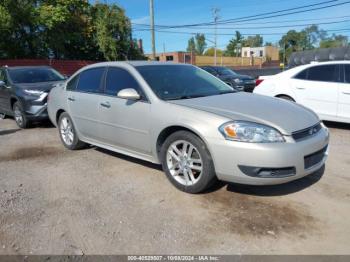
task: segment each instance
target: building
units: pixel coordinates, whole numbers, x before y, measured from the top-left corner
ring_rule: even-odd
[[[279,60],[279,50],[277,47],[273,46],[266,46],[262,47],[243,47],[241,53],[242,57],[258,57],[265,58],[265,60],[275,61]]]
[[[185,52],[180,51],[176,52],[170,52],[160,53],[156,54],[156,59],[157,61],[166,62],[187,63],[190,64],[195,64],[195,54],[194,54],[190,52]],[[146,54],[146,56],[150,59],[152,59],[152,54]]]

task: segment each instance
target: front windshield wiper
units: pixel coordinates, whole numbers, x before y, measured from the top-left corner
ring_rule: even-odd
[[[219,93],[220,95],[223,94],[235,93],[238,91],[234,90],[225,90],[227,91],[222,91]]]
[[[196,94],[194,95],[185,95],[177,97],[170,98],[166,99],[167,101],[174,100],[190,99],[195,98],[208,96],[211,94]]]

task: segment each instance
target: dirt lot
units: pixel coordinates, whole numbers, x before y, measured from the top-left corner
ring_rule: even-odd
[[[324,170],[298,181],[279,186],[259,187],[219,184],[210,192],[199,195],[189,195],[176,190],[167,180],[158,166],[96,148],[72,152],[65,149],[61,144],[56,129],[47,124],[26,130],[18,130],[12,119],[0,120],[0,254],[187,254],[191,253],[226,254],[350,254],[350,125],[330,124],[331,136],[330,157]]]

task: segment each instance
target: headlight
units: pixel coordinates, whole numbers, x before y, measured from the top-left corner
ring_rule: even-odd
[[[244,82],[244,81],[238,78],[234,79],[234,82],[238,84],[240,84]]]
[[[44,91],[36,90],[26,90],[25,88],[24,92],[31,95],[35,95],[39,96],[44,93]]]
[[[271,127],[251,122],[241,121],[234,121],[226,123],[219,127],[219,130],[225,138],[225,139],[230,140],[243,142],[260,143],[267,143],[282,142],[286,142],[282,135],[279,131]]]

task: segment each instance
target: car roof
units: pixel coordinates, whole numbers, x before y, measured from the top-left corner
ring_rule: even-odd
[[[142,66],[157,66],[162,65],[166,66],[171,65],[192,65],[190,64],[178,63],[172,62],[168,62],[150,61],[144,61],[140,60],[142,61],[119,61],[103,62],[95,63],[88,66],[89,67],[109,66],[128,65],[135,66],[133,67]]]

